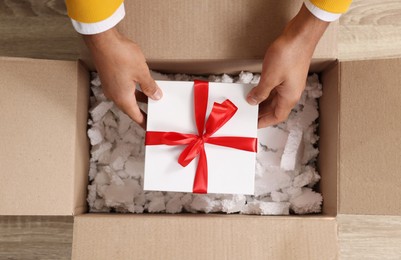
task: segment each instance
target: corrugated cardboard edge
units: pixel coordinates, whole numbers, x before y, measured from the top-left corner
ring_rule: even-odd
[[[340,63],[341,82],[340,101],[340,150],[339,195],[338,199],[339,207],[339,214],[346,214],[401,215],[401,203],[397,199],[401,198],[401,179],[400,175],[401,163],[401,121],[400,117],[401,105],[401,58],[358,61],[346,61]]]
[[[337,226],[335,218],[322,216],[316,217],[305,216],[301,217],[289,216],[285,217],[232,215],[192,215],[188,214],[180,215],[121,215],[99,214],[87,214],[75,217],[74,226],[72,259],[211,259],[337,259]]]
[[[335,216],[337,213],[338,183],[339,161],[340,157],[339,140],[340,136],[339,127],[339,116],[340,106],[339,96],[340,88],[339,84],[340,80],[340,65],[338,62],[334,62],[320,75],[323,88],[323,94],[319,101],[319,108],[320,112],[319,121],[319,146],[320,154],[318,158],[318,169],[322,177],[320,181],[319,188],[323,195],[323,212],[330,215]]]
[[[87,135],[87,125],[89,102],[89,92],[90,78],[89,73],[83,63],[77,61],[77,99],[76,121],[75,148],[75,163],[74,186],[74,210],[71,215],[81,214],[87,210],[87,205],[86,201],[88,181],[89,163],[89,141]]]

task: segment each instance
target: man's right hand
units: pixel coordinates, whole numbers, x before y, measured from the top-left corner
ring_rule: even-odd
[[[162,92],[151,76],[143,53],[137,45],[122,35],[114,28],[104,32],[93,35],[83,35],[85,42],[91,53],[93,60],[101,81],[104,93],[108,98],[115,102],[116,105],[131,118],[145,129],[146,125],[146,115],[138,108],[137,99],[142,97],[135,89],[136,83],[139,83],[140,87],[145,95],[155,100],[162,98]]]

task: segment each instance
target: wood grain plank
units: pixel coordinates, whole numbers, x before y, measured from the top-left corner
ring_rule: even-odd
[[[72,239],[73,217],[45,217],[37,216],[33,217],[29,216],[11,216],[2,216],[0,219],[0,259],[71,259]]]
[[[0,0],[0,56],[10,56],[23,57],[53,59],[74,60],[79,57],[80,37],[72,27],[70,20],[67,16],[64,0]]]
[[[15,56],[20,57],[43,58],[53,59],[72,60],[77,59],[79,55],[79,35],[73,29],[68,18],[64,17],[28,17],[22,18],[18,17],[6,18],[0,17],[0,56]]]
[[[381,1],[371,0],[354,0],[349,11],[341,17],[340,22],[338,51],[339,59],[345,60],[385,58],[388,57],[401,57],[401,1],[397,0],[385,0]]]
[[[36,16],[34,17],[43,16],[66,16],[66,8],[63,0],[0,0],[0,15],[5,15],[15,17],[31,17]]]
[[[341,259],[353,259],[357,260],[364,259],[401,259],[401,216],[376,216],[354,215],[340,215],[337,217],[338,225],[338,230]]]

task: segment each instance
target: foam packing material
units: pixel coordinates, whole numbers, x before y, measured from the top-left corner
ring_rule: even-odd
[[[233,195],[199,194],[167,192],[143,191],[144,151],[144,131],[104,96],[99,78],[96,73],[92,73],[91,87],[92,91],[88,136],[92,145],[90,163],[88,195],[87,199],[91,212],[148,213],[179,213],[184,212],[199,213],[230,213],[269,215],[280,215],[318,213],[321,211],[322,195],[313,190],[320,178],[316,168],[316,159],[319,152],[316,146],[318,139],[316,133],[318,113],[318,104],[317,100],[322,94],[322,87],[316,74],[308,77],[305,89],[300,100],[291,113],[287,121],[275,126],[258,130],[258,150],[256,167],[255,192],[253,196],[237,194]],[[233,82],[257,84],[260,78],[260,74],[253,74],[249,72],[241,72],[238,76],[220,75],[212,75],[208,77],[203,77],[180,74],[163,75],[152,71],[153,78],[157,80],[168,80],[191,81],[195,79],[207,80],[213,82]],[[141,103],[141,108],[146,110],[146,105]]]

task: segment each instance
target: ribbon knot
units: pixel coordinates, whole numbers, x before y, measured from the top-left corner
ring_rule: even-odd
[[[257,142],[256,138],[232,136],[217,137],[213,137],[213,134],[229,121],[239,109],[227,98],[223,103],[214,103],[210,114],[205,124],[208,96],[208,90],[209,86],[208,82],[202,81],[194,81],[194,107],[195,117],[198,134],[186,134],[174,132],[165,132],[147,131],[145,145],[187,145],[178,158],[178,163],[185,167],[195,158],[199,155],[199,159],[195,176],[193,188],[193,193],[207,193],[208,173],[206,153],[204,147],[206,143],[228,147],[251,152],[256,152]]]

